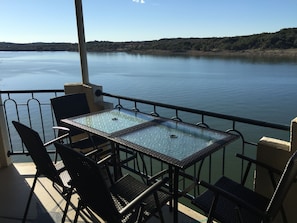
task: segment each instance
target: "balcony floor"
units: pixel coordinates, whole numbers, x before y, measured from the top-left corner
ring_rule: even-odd
[[[33,182],[35,171],[35,167],[33,163],[29,162],[30,163],[15,163],[7,168],[0,169],[0,223],[12,223],[21,222],[31,186]],[[37,223],[38,222],[49,223],[60,222],[65,204],[64,200],[55,190],[52,186],[50,181],[45,178],[41,178],[36,184],[35,193],[32,200],[28,215],[27,222]],[[179,207],[179,223],[193,223],[204,222],[206,221],[206,217],[180,204]],[[168,207],[164,207],[163,212],[167,223],[172,222],[172,215]],[[67,215],[66,222],[71,222],[74,217],[75,211],[70,207]],[[77,197],[73,196],[71,201],[75,206],[77,203]],[[157,218],[153,218],[148,221],[150,223],[159,222]],[[78,222],[84,222],[81,218]]]

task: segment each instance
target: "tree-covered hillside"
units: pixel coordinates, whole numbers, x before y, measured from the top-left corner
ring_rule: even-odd
[[[121,42],[97,41],[87,42],[87,50],[90,52],[140,52],[163,51],[174,53],[183,53],[191,51],[210,52],[230,51],[235,52],[249,50],[274,50],[297,49],[297,28],[287,28],[275,33],[264,33],[246,36],[227,37],[217,38],[180,38],[164,39],[149,41]],[[77,51],[78,47],[77,44],[67,43],[36,43],[22,44],[6,43],[2,42],[0,45],[0,51]]]

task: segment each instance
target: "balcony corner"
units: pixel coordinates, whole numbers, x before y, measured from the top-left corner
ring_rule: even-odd
[[[297,148],[297,117],[291,121],[290,138],[290,142],[273,138],[267,137],[263,137],[259,140],[257,148],[257,160],[266,164],[283,172],[283,170],[288,160],[292,154]],[[272,184],[268,172],[262,168],[256,168],[255,185],[255,191],[267,197],[271,197],[275,189]],[[296,184],[291,187],[285,200],[283,206],[285,211],[288,218],[288,222],[297,222],[297,214],[294,208],[295,200],[297,193],[297,188]],[[277,183],[280,176],[275,176]],[[276,218],[276,222],[278,222],[278,218]]]

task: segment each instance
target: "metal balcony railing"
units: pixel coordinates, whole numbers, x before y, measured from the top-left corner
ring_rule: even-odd
[[[9,156],[14,155],[27,155],[28,153],[21,141],[17,133],[12,124],[13,120],[19,121],[29,126],[39,132],[40,135],[44,142],[48,141],[56,136],[56,132],[53,131],[52,127],[56,125],[53,112],[51,108],[50,102],[50,98],[56,97],[56,96],[64,94],[64,90],[57,89],[59,90],[27,90],[5,91],[0,91],[2,104],[0,105],[3,110],[5,115],[5,119],[8,131],[9,141],[11,147],[8,153]],[[16,161],[25,159],[23,158],[16,157],[15,160]],[[49,150],[49,153],[55,152],[53,150]]]
[[[211,155],[206,159],[185,170],[181,175],[179,187],[181,191],[187,191],[188,188],[191,188],[192,182],[201,178],[210,182],[215,181],[220,175],[231,175],[231,178],[237,178],[237,180],[241,180],[243,176],[243,170],[247,164],[235,158],[236,153],[244,154],[255,158],[257,143],[262,136],[269,136],[289,141],[289,134],[290,126],[283,125],[245,118],[189,108],[150,101],[105,93],[102,93],[104,100],[112,102],[117,107],[124,107],[156,116],[170,118],[177,121],[181,121],[201,126],[220,130],[240,135],[240,140]],[[156,164],[155,160],[146,157],[145,162],[146,170],[150,176],[161,169],[166,168],[165,164],[161,163]],[[199,188],[195,188],[191,193],[182,194],[187,198],[191,199],[199,193]],[[249,179],[250,184],[249,187],[253,186],[253,180]],[[253,178],[253,171],[251,171],[249,178]]]
[[[243,170],[246,164],[240,161],[235,158],[235,153],[239,153],[255,157],[257,143],[262,136],[269,136],[289,141],[289,134],[290,126],[271,123],[239,117],[195,109],[177,106],[139,99],[104,93],[102,94],[104,101],[113,103],[114,107],[123,107],[143,112],[151,115],[164,117],[205,127],[234,133],[239,135],[240,139],[185,170],[181,173],[179,187],[181,192],[186,191],[182,196],[190,199],[199,193],[199,188],[192,188],[193,183],[198,179],[203,179],[212,182],[223,174],[239,180],[243,177]],[[56,132],[51,128],[56,125],[49,99],[64,94],[64,90],[29,90],[25,91],[0,91],[2,102],[1,106],[4,111],[11,147],[8,155],[12,156],[15,162],[24,160],[24,156],[13,156],[28,154],[11,123],[12,120],[17,120],[31,127],[39,132],[44,141],[48,141],[56,136]],[[163,169],[168,168],[166,164],[148,157],[139,156],[140,162],[126,166],[127,169],[143,176],[151,175]],[[54,152],[54,148],[50,148],[48,152]]]

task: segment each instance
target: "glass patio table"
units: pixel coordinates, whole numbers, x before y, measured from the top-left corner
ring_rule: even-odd
[[[147,115],[142,113],[124,109],[113,109],[63,120],[62,121],[67,124],[88,132],[94,134],[105,137],[114,143],[125,146],[135,151],[164,162],[168,164],[173,171],[171,178],[173,189],[173,206],[174,222],[178,223],[178,183],[179,171],[188,167],[201,160],[238,138],[237,135],[193,125],[168,119]]]
[[[64,123],[70,126],[74,127],[96,135],[108,138],[113,134],[120,131],[129,129],[149,121],[154,119],[153,117],[148,115],[130,110],[124,109],[112,109],[108,110],[104,110],[99,112],[91,113],[83,115],[61,120]]]

